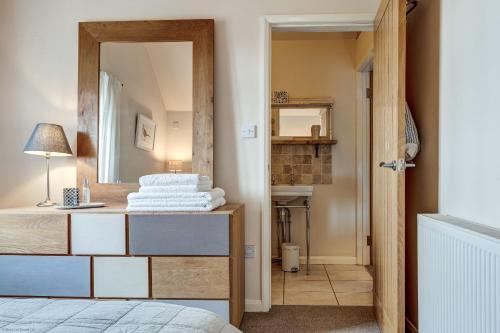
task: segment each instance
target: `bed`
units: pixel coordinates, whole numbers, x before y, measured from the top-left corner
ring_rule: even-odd
[[[142,333],[147,332],[198,333],[236,333],[240,331],[215,314],[205,310],[177,305],[151,301],[114,301],[74,299],[60,299],[28,298],[23,299],[9,298],[0,298],[0,332],[41,332],[64,333],[103,332],[111,333],[124,332]]]

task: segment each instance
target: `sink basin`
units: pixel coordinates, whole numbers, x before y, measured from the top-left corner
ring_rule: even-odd
[[[293,185],[279,185],[277,186],[272,186],[271,196],[272,194],[272,200],[277,202],[281,204],[285,204],[296,199],[300,197],[308,197],[312,196],[313,190],[313,186],[301,185],[291,186]]]

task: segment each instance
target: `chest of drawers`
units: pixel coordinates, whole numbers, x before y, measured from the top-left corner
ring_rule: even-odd
[[[239,204],[228,204],[212,212],[204,213],[129,213],[122,207],[111,207],[78,211],[60,211],[50,208],[5,209],[0,211],[0,297],[38,297],[120,299],[147,299],[203,308],[217,313],[238,327],[244,312],[244,272],[244,206]]]

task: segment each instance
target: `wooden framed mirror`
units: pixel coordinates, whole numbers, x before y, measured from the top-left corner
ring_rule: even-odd
[[[210,19],[191,20],[83,22],[79,24],[78,97],[77,174],[78,187],[86,177],[91,185],[92,200],[110,203],[125,203],[127,194],[138,189],[138,177],[145,174],[168,172],[191,172],[213,177],[213,105],[214,21]]]

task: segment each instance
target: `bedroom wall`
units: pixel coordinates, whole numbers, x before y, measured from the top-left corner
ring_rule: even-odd
[[[338,143],[331,147],[331,184],[315,184],[311,204],[312,227],[311,232],[311,256],[316,263],[355,263],[356,251],[356,158],[355,104],[356,100],[355,65],[356,33],[274,33],[272,48],[272,90],[284,89],[288,91],[290,97],[330,97],[334,99],[333,124],[333,134]],[[301,246],[300,255],[305,257],[305,215],[303,210],[292,210],[292,240]],[[273,241],[273,250],[277,249],[275,233],[272,233]]]
[[[500,2],[493,0],[485,0],[478,2],[463,0],[441,0],[440,108],[440,175],[439,208],[440,212],[500,229],[500,211],[498,207],[498,190],[500,186],[500,156],[498,152],[500,114],[498,105],[498,81],[500,77],[500,67],[497,62],[500,57],[500,45],[497,40],[500,33],[500,21],[498,17],[500,10]]]
[[[192,153],[193,114],[192,112],[184,111],[167,111],[167,127],[168,127],[166,139],[166,150],[165,157],[167,164],[169,160],[179,160],[183,161],[183,172],[190,172],[192,167]],[[176,122],[177,128],[174,128],[173,122]]]
[[[75,152],[77,116],[77,25],[79,21],[215,18],[215,183],[226,190],[229,201],[246,203],[246,243],[256,245],[256,258],[246,260],[246,296],[248,309],[259,309],[261,297],[260,275],[261,199],[263,187],[262,135],[255,140],[239,139],[242,124],[257,124],[261,133],[264,118],[262,112],[262,89],[260,27],[262,15],[285,14],[375,13],[380,0],[258,0],[252,1],[236,0],[206,0],[202,2],[195,0],[72,0],[0,0],[0,137],[3,161],[0,165],[0,207],[31,205],[44,196],[44,160],[21,153],[25,142],[37,122],[55,122],[64,126],[72,147]],[[74,158],[53,159],[52,186],[55,200],[60,200],[62,187],[76,185],[76,164]]]

